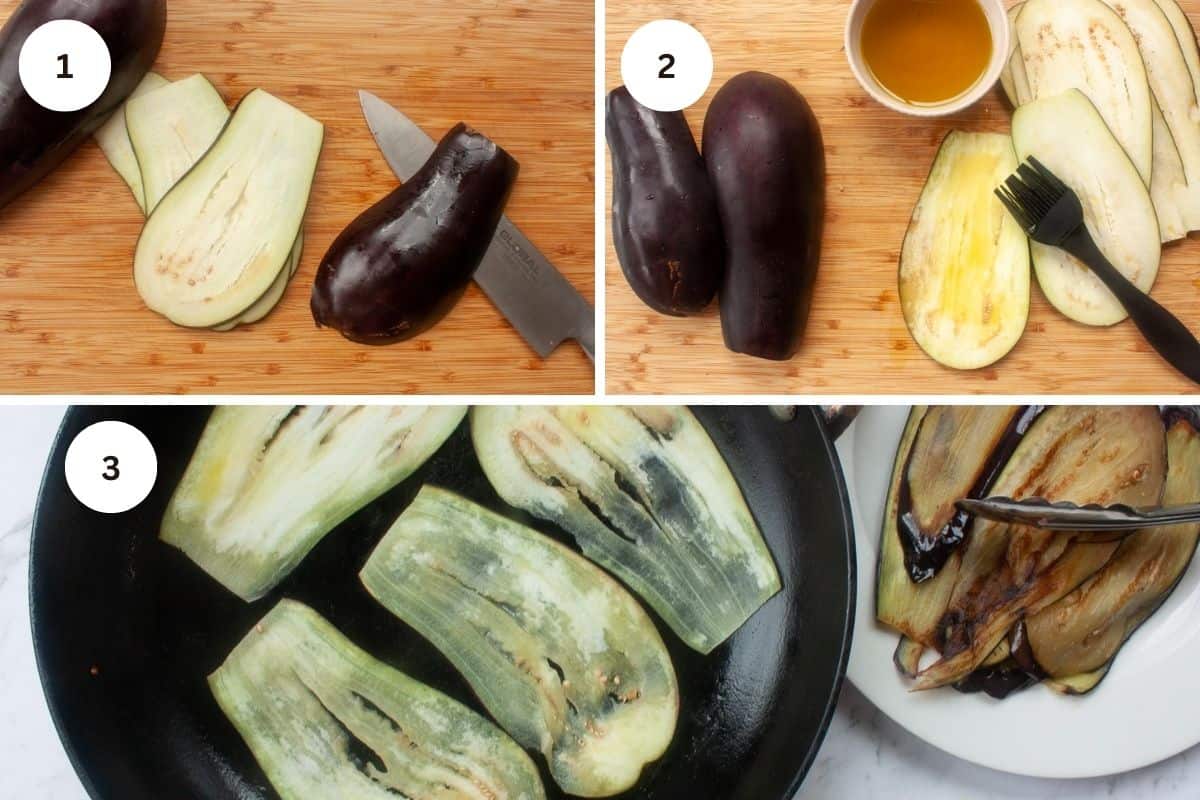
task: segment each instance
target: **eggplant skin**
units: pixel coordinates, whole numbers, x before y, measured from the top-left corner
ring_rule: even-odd
[[[746,72],[731,79],[718,91],[707,112],[703,134],[703,156],[716,193],[726,243],[727,265],[720,296],[722,326],[727,347],[732,351],[770,360],[788,360],[798,351],[808,319],[820,260],[824,220],[826,171],[821,127],[807,102],[786,80],[760,72]]]
[[[460,123],[447,133],[425,165],[407,182],[358,217],[337,238],[322,261],[313,289],[311,311],[318,326],[335,328],[347,338],[360,344],[381,345],[407,340],[431,328],[447,315],[463,294],[491,244],[520,168],[510,155],[486,137]]]
[[[724,271],[724,243],[716,200],[703,160],[683,112],[658,112],[642,106],[623,85],[608,94],[606,120],[607,138],[612,157],[613,191],[613,238],[618,259],[630,287],[647,306],[661,314],[683,316],[704,311],[716,297]]]
[[[140,83],[158,56],[165,32],[167,15],[166,0],[24,0],[0,31],[0,209],[5,207],[57,167],[108,120]],[[55,112],[41,106],[26,93],[19,77],[19,54],[28,36],[41,25],[54,20],[76,20],[88,24],[103,38],[110,52],[112,68],[110,82],[101,97],[90,106],[75,112]]]

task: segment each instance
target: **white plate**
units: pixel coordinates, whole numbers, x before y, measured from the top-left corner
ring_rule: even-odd
[[[1195,701],[1200,684],[1200,559],[1196,559],[1171,597],[1122,649],[1106,679],[1089,696],[1067,698],[1038,685],[998,702],[983,695],[965,695],[948,688],[913,694],[891,661],[899,635],[874,621],[875,582],[880,524],[895,453],[909,407],[875,407],[866,410],[838,444],[855,514],[858,576],[857,614],[848,677],[885,714],[920,738],[953,755],[995,769],[1030,776],[1057,778],[1097,777],[1127,771],[1160,761],[1200,742],[1200,709]]]

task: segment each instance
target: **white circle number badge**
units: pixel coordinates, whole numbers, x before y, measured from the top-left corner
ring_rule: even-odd
[[[667,112],[683,110],[701,99],[711,83],[714,68],[712,50],[704,37],[695,27],[681,21],[664,19],[651,22],[638,29],[626,43],[621,60],[622,79],[634,99],[644,106],[657,111]]]
[[[65,476],[70,489],[81,504],[98,513],[111,514],[123,513],[140,505],[153,489],[157,476],[157,456],[152,444],[140,430],[123,422],[105,421],[90,426],[77,435],[68,449],[65,461]]]
[[[19,56],[19,74],[24,89],[36,103],[52,111],[71,112],[85,108],[101,97],[108,85],[111,75],[111,55],[103,39],[90,25],[74,20],[55,20],[40,26],[26,39]]]

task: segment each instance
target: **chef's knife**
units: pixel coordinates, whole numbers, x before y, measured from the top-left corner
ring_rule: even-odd
[[[576,339],[590,359],[594,357],[595,316],[593,308],[513,223],[505,216],[474,278],[484,292],[540,357],[547,358],[566,339]],[[369,92],[359,91],[360,103],[369,128],[391,169],[403,181],[409,180],[435,151],[436,143],[401,112]]]
[[[1067,502],[1051,502],[1041,498],[1032,498],[1017,500],[1005,497],[993,497],[982,500],[965,499],[958,501],[957,506],[963,511],[993,520],[1059,531],[1131,531],[1153,527],[1200,522],[1200,504],[1145,508],[1135,508],[1121,504],[1109,506],[1091,505],[1081,506]]]

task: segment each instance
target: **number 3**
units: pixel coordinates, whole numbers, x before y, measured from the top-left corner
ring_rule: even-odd
[[[107,468],[102,476],[105,481],[115,481],[120,478],[119,459],[114,456],[106,456],[103,460]]]
[[[676,61],[674,56],[670,54],[663,54],[659,56],[659,60],[665,62],[665,64],[658,74],[658,77],[664,79],[672,79],[676,77],[670,70],[674,67]]]

